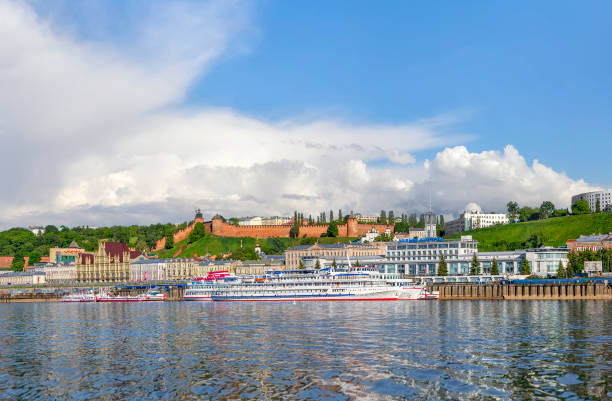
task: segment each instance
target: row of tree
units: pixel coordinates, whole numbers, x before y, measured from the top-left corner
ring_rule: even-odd
[[[561,217],[569,215],[570,211],[567,209],[557,209],[551,201],[543,201],[539,208],[535,208],[527,206],[519,207],[518,203],[514,201],[507,202],[507,209],[508,217],[512,223],[520,219],[521,222],[546,219],[553,217]],[[572,204],[571,209],[571,214],[576,215],[587,214],[592,212],[587,201],[581,199]],[[595,213],[602,212],[599,200],[597,202]]]
[[[470,265],[469,275],[475,276],[480,275],[481,271],[481,265],[477,257],[477,254],[474,254]],[[438,268],[438,276],[448,276],[448,265],[443,255],[441,255]],[[523,259],[521,263],[520,274],[525,275],[531,274],[531,268],[530,264],[527,259]],[[491,262],[490,275],[500,275],[499,265],[495,257]]]

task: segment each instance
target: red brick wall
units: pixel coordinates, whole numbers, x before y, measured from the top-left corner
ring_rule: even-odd
[[[289,237],[292,224],[276,225],[252,226],[237,226],[224,222],[220,219],[213,219],[212,221],[204,222],[200,219],[198,219],[184,229],[174,234],[174,242],[182,241],[187,238],[193,229],[196,222],[203,222],[206,232],[217,236],[232,237],[250,237],[254,238],[285,237]],[[347,224],[338,225],[338,236],[344,236],[355,237],[362,236],[374,228],[380,233],[384,233],[387,228],[390,228],[392,233],[395,227],[379,224],[359,224],[356,219],[349,219]],[[305,224],[300,227],[299,236],[318,237],[327,232],[328,225],[324,224]],[[162,238],[156,242],[155,250],[159,250],[165,247],[166,238]]]

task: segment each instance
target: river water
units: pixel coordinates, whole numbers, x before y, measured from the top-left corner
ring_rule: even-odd
[[[398,302],[220,303],[61,304],[57,303],[0,304],[0,400],[51,399],[55,400],[126,399],[181,400],[204,399],[313,399],[320,400],[393,399],[612,399],[612,302],[601,301],[406,301]]]

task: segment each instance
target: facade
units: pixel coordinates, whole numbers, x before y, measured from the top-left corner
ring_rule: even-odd
[[[118,242],[100,241],[98,250],[94,253],[83,252],[78,254],[76,261],[77,282],[121,282],[129,280],[130,262],[144,257],[137,251],[130,251],[126,244]]]
[[[307,256],[303,258],[304,268],[308,270],[312,270],[317,268],[317,260],[319,263],[319,268],[332,268],[335,259],[337,267],[349,267],[349,262],[346,257],[337,259],[326,257],[321,257]],[[354,267],[357,263],[362,266],[376,267],[386,261],[385,257],[381,255],[376,255],[374,256],[352,256],[348,258],[352,267]]]
[[[498,224],[508,224],[509,220],[507,215],[502,213],[483,213],[465,212],[460,214],[458,219],[451,221],[445,223],[445,235],[451,235],[479,228],[489,227]]]
[[[604,191],[596,191],[583,193],[572,196],[571,201],[571,206],[579,200],[586,200],[589,204],[591,211],[596,212],[597,202],[598,201],[600,202],[600,211],[609,210],[612,208],[612,190],[608,190]]]
[[[292,219],[289,217],[281,217],[277,216],[269,217],[264,217],[257,216],[253,217],[247,217],[238,219],[238,226],[251,226],[274,225],[282,225],[290,223]]]
[[[478,252],[477,246],[478,242],[473,240],[471,236],[462,236],[460,240],[449,241],[445,241],[441,238],[434,238],[402,240],[396,242],[388,243],[386,251],[386,262],[379,265],[379,270],[383,273],[395,273],[411,275],[436,275],[438,270],[438,264],[442,254],[448,263],[453,262],[457,262],[466,255],[471,258],[473,254]],[[463,274],[459,272],[456,274]]]
[[[76,259],[78,254],[84,252],[84,249],[82,248],[73,240],[70,245],[66,248],[51,248],[49,252],[49,261],[52,263],[62,264],[63,263],[76,263]]]
[[[300,261],[305,257],[316,257],[336,259],[337,261],[342,258],[346,259],[347,255],[350,257],[357,256],[371,256],[384,255],[384,251],[379,247],[368,244],[317,244],[311,245],[303,245],[288,249],[284,252],[285,258],[286,268],[290,270],[299,268]]]
[[[0,286],[17,285],[31,285],[46,284],[45,273],[36,271],[34,272],[12,272],[0,275]]]
[[[554,276],[558,271],[559,261],[563,264],[564,268],[567,268],[569,262],[567,257],[569,252],[568,248],[561,248],[544,247],[540,248],[522,250],[525,258],[529,261],[531,268],[531,274],[541,276]]]
[[[377,237],[381,235],[375,228],[372,228],[372,230],[365,234],[360,240],[361,243],[370,243],[374,242]],[[386,229],[384,233],[388,236],[392,236],[393,234],[390,229]]]
[[[45,228],[41,226],[28,226],[28,228],[31,232],[37,236],[45,233]]]
[[[353,216],[360,222],[367,223],[377,223],[379,218],[379,216],[375,215],[367,215],[357,214]]]
[[[276,271],[280,270],[284,270],[284,264],[279,260],[249,260],[247,261],[241,261],[237,263],[234,269],[234,274],[239,275],[261,275],[266,273],[266,271],[274,270]]]
[[[129,265],[129,280],[137,282],[148,281],[183,280],[191,280],[200,276],[199,264],[206,259],[192,257],[190,258],[149,259],[138,260],[132,261]]]
[[[612,249],[612,232],[607,234],[595,234],[587,236],[581,236],[577,239],[571,239],[566,242],[567,246],[571,251],[576,252],[590,250],[595,252],[601,249]]]
[[[43,269],[45,274],[47,283],[68,283],[77,281],[76,265],[73,263],[69,264],[63,263],[52,263],[45,265]]]

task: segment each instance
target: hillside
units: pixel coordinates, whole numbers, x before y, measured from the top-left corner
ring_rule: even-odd
[[[180,257],[190,257],[194,255],[203,256],[207,254],[212,255],[219,255],[239,251],[241,244],[244,249],[253,250],[255,246],[255,239],[248,237],[220,237],[208,234],[193,243],[188,244],[186,240],[176,243],[172,249],[162,250],[154,253],[161,258],[168,258],[173,256],[183,246]],[[322,244],[347,243],[355,239],[351,237],[321,237],[319,238],[311,237],[299,239],[281,238],[260,238],[258,241],[263,252],[267,254],[282,254],[285,249],[298,245],[302,245],[313,244],[317,241]]]
[[[529,247],[535,243],[540,243],[545,246],[565,246],[567,240],[577,238],[581,235],[587,235],[595,233],[607,233],[612,231],[612,212],[560,217],[543,220],[488,227],[450,236],[444,238],[458,238],[462,235],[470,235],[479,242],[479,251],[492,251],[511,250]]]

